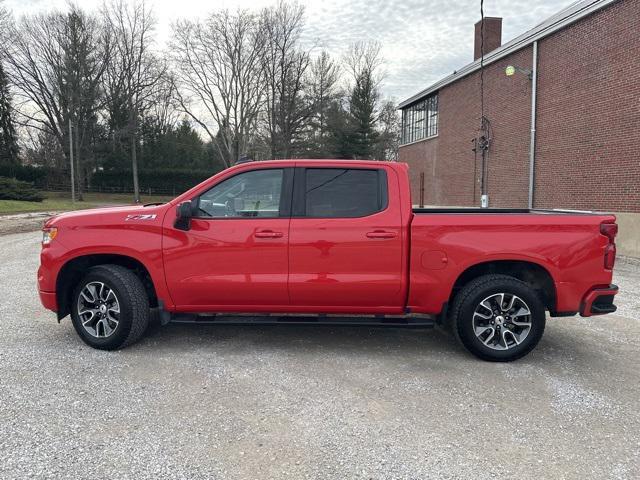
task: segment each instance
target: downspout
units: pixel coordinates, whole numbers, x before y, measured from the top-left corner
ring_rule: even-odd
[[[535,158],[536,123],[536,112],[537,90],[537,69],[538,41],[533,41],[533,52],[531,76],[532,83],[531,96],[531,122],[530,139],[529,162],[529,179],[528,202],[528,208],[532,210],[534,202]]]

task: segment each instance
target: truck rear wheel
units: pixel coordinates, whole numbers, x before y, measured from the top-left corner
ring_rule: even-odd
[[[545,326],[545,308],[535,290],[525,283],[513,277],[505,275],[485,275],[472,281],[461,289],[455,297],[451,314],[452,328],[457,338],[468,351],[483,360],[504,362],[518,359],[529,353],[539,342],[543,334]]]
[[[91,268],[74,289],[71,306],[71,315],[74,328],[83,341],[94,348],[105,350],[113,350],[122,348],[139,340],[143,335],[148,325],[150,312],[148,297],[140,279],[130,270],[118,265],[100,265]]]

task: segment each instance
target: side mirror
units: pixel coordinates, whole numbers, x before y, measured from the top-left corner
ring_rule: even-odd
[[[193,215],[193,206],[191,201],[186,201],[179,204],[176,209],[176,220],[174,226],[178,229],[186,231],[190,230],[191,223],[191,219]]]

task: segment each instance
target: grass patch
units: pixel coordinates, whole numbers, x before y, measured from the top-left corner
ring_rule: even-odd
[[[92,193],[84,194],[84,201],[80,201],[72,202],[69,193],[54,192],[43,192],[46,197],[42,202],[34,202],[10,200],[0,200],[0,215],[21,213],[77,210],[114,205],[129,205],[133,204],[133,194],[120,194]],[[173,199],[172,197],[164,196],[155,196],[143,195],[141,198],[142,203],[163,202]]]

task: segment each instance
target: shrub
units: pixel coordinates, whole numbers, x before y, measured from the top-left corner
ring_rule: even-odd
[[[42,185],[47,177],[51,174],[50,169],[42,167],[37,167],[26,165],[0,165],[0,177],[8,177],[23,181],[32,183],[36,185]]]
[[[217,173],[216,171],[208,170],[158,169],[153,170],[141,169],[138,174],[140,188],[143,192],[148,190],[180,193],[189,189]],[[131,171],[99,171],[92,176],[91,183],[92,189],[103,188],[113,188],[122,191],[132,191],[133,187],[132,175]]]
[[[22,181],[14,179],[14,178],[0,177],[0,199],[9,200],[16,200],[36,202],[40,202],[44,200],[44,196],[37,190],[32,183]]]

